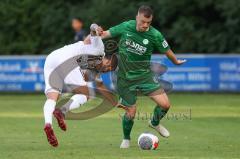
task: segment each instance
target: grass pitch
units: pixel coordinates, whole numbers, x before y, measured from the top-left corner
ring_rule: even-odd
[[[208,158],[240,158],[240,101],[239,94],[170,94],[170,98],[172,107],[168,115],[162,122],[169,130],[171,134],[170,139],[165,139],[161,137],[153,130],[148,127],[147,123],[149,116],[153,109],[155,104],[146,97],[139,97],[138,104],[138,112],[132,134],[131,148],[122,150],[119,147],[122,137],[121,121],[120,117],[124,112],[120,109],[114,109],[105,114],[93,119],[82,121],[77,120],[73,121],[67,120],[68,128],[67,132],[62,132],[54,120],[54,129],[59,141],[59,148],[52,148],[47,142],[43,129],[44,124],[42,110],[45,98],[43,95],[6,95],[0,94],[0,159],[42,159],[46,158],[51,159],[109,159],[107,158],[116,159],[120,158],[127,159],[132,159],[181,158],[197,159]],[[139,149],[137,145],[137,139],[140,133],[147,131],[151,132],[159,136],[160,144],[157,150],[151,151],[144,151]],[[85,105],[82,109],[84,109],[89,105]],[[90,104],[94,105],[94,100]]]

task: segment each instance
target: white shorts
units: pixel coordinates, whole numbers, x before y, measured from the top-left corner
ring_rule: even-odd
[[[50,82],[50,77],[53,72],[56,68],[52,62],[48,59],[47,58],[44,67],[45,88],[45,94],[46,94],[50,92],[56,92],[60,94],[61,94],[63,90],[67,92],[72,92],[72,90],[80,86],[86,86],[87,84],[81,72],[79,67],[74,68],[73,70],[69,72],[65,78],[61,77],[61,75],[59,74],[55,74],[55,80],[52,82]],[[55,86],[55,83],[59,83],[57,84]],[[53,84],[50,84],[51,83]]]

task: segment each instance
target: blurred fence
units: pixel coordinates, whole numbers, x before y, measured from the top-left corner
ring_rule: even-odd
[[[187,63],[181,66],[174,66],[165,56],[161,55],[152,55],[152,61],[158,62],[162,63],[168,67],[167,71],[162,77],[163,79],[172,83],[174,91],[194,91],[219,92],[223,91],[228,92],[240,92],[240,55],[201,55],[187,54],[178,55],[179,59],[180,58],[188,59]],[[42,92],[44,89],[44,80],[43,71],[45,56],[0,56],[0,92]],[[113,86],[111,82],[112,81],[109,73],[107,73],[102,75],[105,84],[109,89]]]
[[[43,91],[44,89],[44,80],[43,71],[45,59],[45,56],[0,56],[0,91],[5,92],[3,91],[10,92],[30,92]]]
[[[238,55],[196,55],[190,54],[188,55],[178,55],[178,58],[182,58],[187,59],[187,63],[181,66],[174,66],[167,58],[163,58],[160,56],[153,56],[153,60],[160,61],[168,66],[168,70],[163,77],[165,80],[173,82],[174,91],[203,91],[216,92],[223,91],[240,92],[240,56]]]

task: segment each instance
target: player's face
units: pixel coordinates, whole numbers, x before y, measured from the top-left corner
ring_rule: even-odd
[[[144,14],[139,13],[136,17],[136,24],[137,22],[136,26],[137,24],[136,28],[137,26],[137,31],[143,32],[147,31],[151,24],[153,16],[152,16],[148,18],[145,17]]]
[[[96,66],[96,69],[100,70],[100,72],[104,72],[102,73],[112,71],[111,60],[104,58],[103,57],[102,63]]]

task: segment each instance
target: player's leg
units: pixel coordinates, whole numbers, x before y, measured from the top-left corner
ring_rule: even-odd
[[[63,105],[60,109],[61,111],[64,115],[65,116],[68,111],[73,110],[78,108],[85,103],[86,103],[89,98],[88,92],[88,87],[86,86],[80,86],[76,88],[72,91],[74,94],[67,103]]]
[[[170,134],[166,128],[161,124],[160,125],[160,120],[166,115],[170,107],[170,103],[167,95],[164,91],[163,89],[159,89],[149,94],[149,96],[152,100],[156,102],[157,106],[156,105],[153,112],[153,116],[150,122],[149,121],[149,126],[155,129],[164,137],[169,137],[170,135]]]
[[[45,124],[51,124],[52,126],[52,115],[56,105],[56,102],[59,96],[59,93],[57,92],[49,92],[46,94],[47,98],[46,102],[45,102],[43,110],[44,110],[44,114]]]
[[[135,106],[136,100],[136,91],[131,91],[129,88],[129,84],[132,84],[121,78],[118,78],[117,83],[117,90],[120,97],[120,101],[119,101],[121,105],[125,106],[126,110],[125,108],[126,111],[122,118],[123,137],[123,140],[120,146],[120,148],[129,148],[130,144],[130,136],[132,128],[134,123],[134,119],[136,112],[136,104]]]
[[[59,95],[61,91],[60,85],[62,85],[60,81],[63,81],[58,74],[54,74],[54,80],[52,81],[50,81],[54,71],[55,70],[52,64],[52,60],[48,58],[47,58],[45,62],[44,69],[45,87],[45,94],[47,98],[46,102],[45,102],[43,110],[45,110],[44,111],[45,124],[49,124],[52,125],[52,115],[56,105],[56,101],[58,100]],[[59,83],[55,85],[53,84],[57,83],[54,81],[58,81]]]
[[[66,113],[71,110],[79,108],[82,105],[87,102],[87,101],[89,97],[88,88],[86,83],[78,67],[77,67],[68,74],[64,80],[65,85],[68,87],[69,91],[75,94],[75,95],[72,96],[69,101],[60,108],[55,109],[53,113],[58,122],[59,127],[63,130],[66,131],[67,127],[65,121],[64,121]]]
[[[59,94],[58,92],[49,92],[46,94],[47,98],[47,99],[44,105],[44,115],[45,123],[44,130],[46,134],[48,141],[51,145],[55,147],[58,146],[58,142],[53,130],[52,123],[52,118],[53,114]]]
[[[56,108],[53,113],[55,118],[56,118],[59,126],[63,131],[65,131],[67,130],[67,126],[65,122],[65,115],[71,110],[79,108],[82,105],[87,102],[88,98],[87,91],[88,93],[88,89],[87,86],[79,86],[79,87],[75,89],[72,91],[75,95],[72,96],[68,102],[64,104],[61,108]]]
[[[130,146],[130,141],[131,137],[130,136],[134,122],[134,118],[136,113],[136,105],[134,105],[128,106],[130,105],[126,106],[126,111],[122,118],[122,122],[123,134],[123,138],[122,142],[120,146],[120,148],[129,148]],[[123,104],[122,102],[121,104]]]
[[[64,80],[65,85],[69,88],[69,91],[75,94],[71,98],[65,105],[60,108],[63,113],[65,114],[70,110],[76,109],[78,108],[85,103],[86,103],[89,98],[89,89],[87,85],[87,82],[85,81],[83,76],[79,69],[81,68],[77,67],[69,73]]]
[[[151,75],[144,79],[143,79],[139,85],[139,87],[143,93],[144,94],[148,96],[157,104],[154,109],[153,114],[153,116],[150,122],[149,121],[149,126],[157,130],[162,136],[167,137],[169,136],[169,133],[167,129],[162,126],[164,125],[159,124],[161,119],[166,115],[170,107],[170,103],[168,99],[167,95],[158,82],[157,82]]]
[[[53,130],[52,123],[52,119],[54,108],[55,110],[56,102],[60,94],[60,92],[61,88],[59,87],[51,86],[50,77],[54,69],[55,68],[52,68],[51,62],[52,61],[47,58],[44,66],[44,70],[45,86],[45,94],[47,98],[43,108],[45,123],[44,130],[46,134],[48,141],[51,145],[55,147],[58,146],[58,142]],[[60,86],[61,84],[61,78],[59,77],[54,78],[56,79],[60,82],[56,85]],[[57,74],[55,75],[57,76]]]

